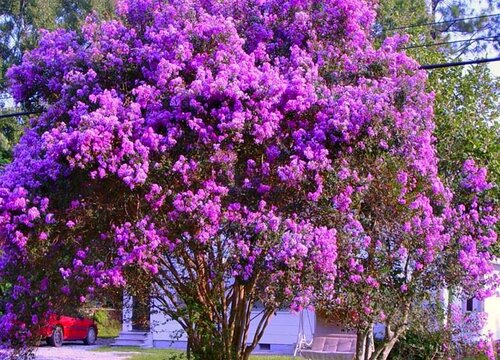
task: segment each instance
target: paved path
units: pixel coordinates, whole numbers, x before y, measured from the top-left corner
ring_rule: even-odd
[[[81,342],[65,343],[60,348],[56,348],[48,346],[43,343],[36,351],[35,356],[35,360],[129,360],[134,353],[132,352],[120,352],[119,348],[112,352],[100,352],[94,351],[100,347],[111,344],[111,340],[107,339],[98,339],[97,344],[92,346],[84,346]],[[0,359],[4,359],[5,351],[0,349]]]
[[[62,347],[56,348],[42,345],[37,351],[35,359],[38,360],[123,360],[130,359],[132,353],[120,352],[119,351],[113,352],[98,352],[92,351],[101,346],[99,345],[91,346],[87,346],[75,343],[65,343]]]

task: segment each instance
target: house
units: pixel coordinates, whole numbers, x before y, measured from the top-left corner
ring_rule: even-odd
[[[142,324],[138,326],[135,322],[133,300],[131,296],[124,295],[122,331],[113,345],[118,346],[132,346],[185,349],[187,342],[187,338],[180,325],[174,321],[169,319],[162,313],[151,311],[149,321],[149,328],[145,328]],[[276,312],[254,352],[277,354],[293,354],[299,338],[299,329],[302,337],[307,340],[312,339],[315,326],[315,313],[307,310],[297,314],[286,310]],[[259,321],[260,309],[253,309],[252,314],[252,319],[249,338],[253,336],[255,328]]]
[[[131,297],[125,295],[123,305],[123,318],[122,331],[113,345],[186,349],[187,339],[179,324],[166,318],[163,314],[156,312],[150,312],[146,327],[142,324],[138,324],[134,315],[134,303]],[[270,322],[255,351],[259,353],[278,354],[294,354],[298,342],[310,343],[313,338],[317,320],[314,312],[306,310],[298,314],[284,310],[277,312]],[[494,340],[500,340],[500,293],[481,301],[473,298],[458,304],[464,313],[487,314],[487,319],[482,331],[483,335],[492,334]],[[253,313],[254,320],[250,332],[250,339],[259,320],[259,310],[255,309]],[[495,273],[500,276],[500,260],[495,260],[493,264]],[[374,329],[376,336],[384,333],[383,325],[377,325]],[[338,328],[337,332],[344,332],[347,330]]]
[[[468,313],[483,313],[486,315],[486,322],[482,330],[482,335],[487,336],[491,333],[493,340],[500,341],[500,282],[495,295],[480,301],[476,299],[470,299],[462,303],[462,311]],[[494,274],[499,277],[496,279],[500,281],[500,259],[495,259],[492,263]]]

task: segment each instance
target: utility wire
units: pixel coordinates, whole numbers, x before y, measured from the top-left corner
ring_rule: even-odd
[[[38,114],[42,112],[42,110],[39,110],[35,111],[29,111],[21,112],[6,114],[0,114],[0,119],[3,118],[4,118],[29,115]]]
[[[476,64],[486,63],[500,61],[500,56],[498,57],[473,60],[464,61],[448,63],[444,63],[432,64],[422,65],[419,69],[427,70],[450,67],[469,65]]]
[[[469,17],[459,18],[448,20],[441,21],[437,22],[430,22],[419,24],[414,24],[397,27],[395,27],[384,29],[384,31],[390,31],[408,29],[421,27],[438,25],[442,24],[446,24],[471,20],[483,18],[496,17],[500,16],[500,13],[494,13],[496,14],[478,15],[480,16]],[[383,24],[382,27],[384,27]]]
[[[428,43],[416,45],[412,45],[405,47],[401,48],[405,50],[416,48],[428,47],[444,45],[452,44],[456,43],[469,42],[479,41],[490,40],[500,39],[500,34],[495,34],[497,35],[474,38],[451,41],[443,42],[432,43]]]

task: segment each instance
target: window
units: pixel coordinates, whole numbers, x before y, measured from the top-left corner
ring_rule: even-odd
[[[474,298],[471,298],[467,300],[466,305],[466,310],[467,312],[471,312],[474,311]]]
[[[269,344],[264,343],[260,343],[259,346],[259,350],[268,351],[272,350],[271,349],[271,345]]]

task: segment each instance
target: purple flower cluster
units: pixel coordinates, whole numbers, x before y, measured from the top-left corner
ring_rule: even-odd
[[[467,352],[478,356],[482,356],[490,360],[496,360],[493,337],[493,334],[484,332],[484,327],[487,322],[488,313],[480,311],[464,312],[462,306],[455,303],[450,305],[451,311],[449,321],[446,325],[447,329],[451,335],[454,344],[459,349],[453,349],[462,352]]]
[[[426,75],[411,58],[397,50],[407,39],[393,36],[376,49],[368,36],[376,14],[369,0],[259,0],[190,1],[119,0],[117,20],[102,22],[87,20],[82,37],[63,30],[43,34],[39,46],[8,72],[15,100],[45,106],[44,112],[33,120],[16,148],[14,159],[0,176],[0,278],[13,284],[7,295],[0,336],[15,340],[20,326],[33,326],[32,316],[40,307],[57,308],[56,293],[84,300],[97,288],[116,287],[134,283],[129,270],[135,267],[158,283],[195,281],[202,275],[208,288],[218,289],[218,278],[227,285],[255,282],[255,298],[274,308],[289,304],[295,309],[320,303],[341,304],[357,298],[365,314],[391,316],[373,303],[381,300],[381,288],[392,288],[404,298],[429,287],[446,283],[447,273],[441,253],[452,248],[471,288],[488,275],[488,247],[496,241],[494,211],[477,200],[465,210],[454,209],[451,192],[444,187],[437,174],[438,161],[433,143],[433,96],[425,91]],[[469,161],[464,167],[464,187],[473,193],[488,190],[485,172]],[[15,276],[18,263],[32,270],[21,280]],[[395,279],[388,276],[387,268],[404,269]],[[40,279],[50,277],[50,290]]]

